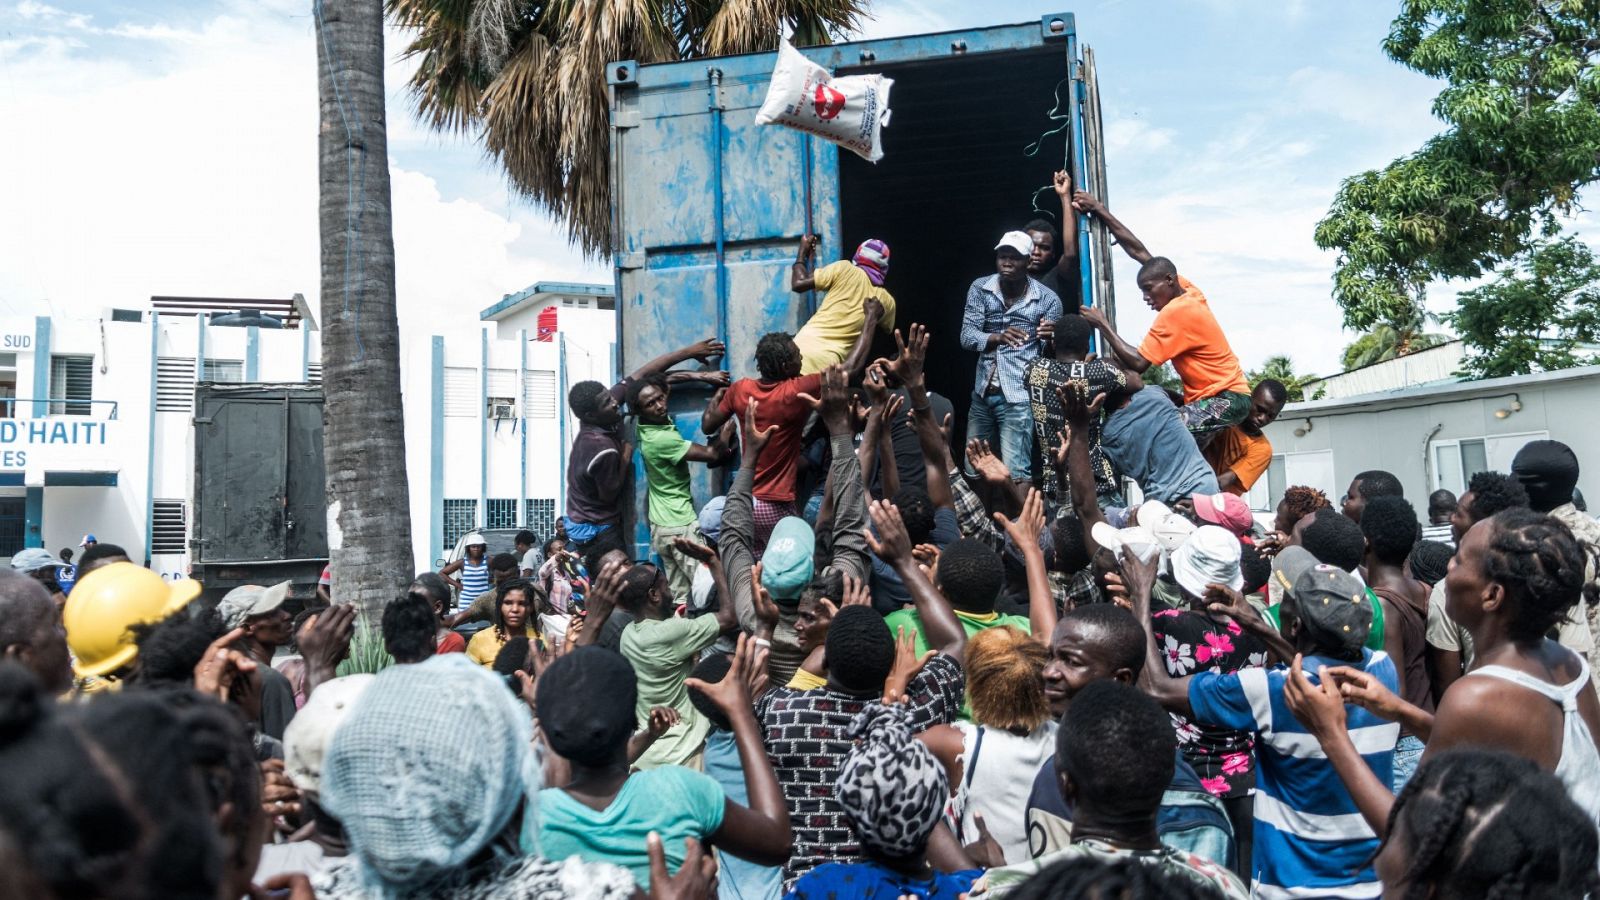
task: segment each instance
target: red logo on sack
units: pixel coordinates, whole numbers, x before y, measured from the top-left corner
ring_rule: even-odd
[[[824,84],[817,84],[814,102],[814,108],[817,115],[821,120],[826,121],[833,119],[843,110],[846,100],[845,96],[840,92]]]

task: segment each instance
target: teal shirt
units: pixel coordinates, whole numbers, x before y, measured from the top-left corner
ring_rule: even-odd
[[[677,766],[668,766],[631,774],[606,810],[594,810],[557,787],[540,791],[539,853],[546,859],[561,860],[575,855],[587,862],[607,862],[630,870],[641,890],[648,890],[650,872],[645,837],[654,830],[662,839],[669,873],[676,873],[684,862],[686,837],[705,842],[722,824],[726,799],[721,787],[710,776]]]

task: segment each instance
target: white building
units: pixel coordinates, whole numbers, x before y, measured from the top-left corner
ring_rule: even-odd
[[[186,573],[194,475],[193,388],[198,381],[300,383],[321,381],[321,355],[316,322],[302,297],[258,301],[155,297],[145,309],[106,309],[99,315],[0,319],[0,558],[25,547],[76,548],[85,533],[121,546],[169,578]],[[414,553],[417,568],[430,568],[462,532],[474,527],[527,527],[545,537],[563,505],[565,448],[574,427],[558,399],[572,381],[612,378],[615,328],[608,287],[564,284],[555,296],[538,284],[484,313],[482,319],[421,336],[403,336],[401,361]],[[210,317],[247,309],[261,310],[281,320],[283,328],[225,327]],[[541,342],[534,323],[539,312],[551,304],[560,308],[558,330]]]
[[[1508,471],[1513,457],[1529,440],[1554,439],[1570,445],[1581,463],[1580,487],[1588,497],[1600,497],[1600,365],[1544,373],[1473,381],[1454,381],[1288,405],[1266,433],[1275,450],[1270,469],[1249,494],[1253,509],[1273,510],[1288,485],[1308,485],[1323,490],[1336,504],[1356,474],[1376,468],[1395,474],[1421,515],[1430,492],[1443,487],[1459,495],[1472,475],[1480,471]]]

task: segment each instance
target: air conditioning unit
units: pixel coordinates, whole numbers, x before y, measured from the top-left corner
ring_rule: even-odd
[[[489,418],[496,420],[506,420],[515,419],[517,414],[515,401],[504,399],[492,398],[489,402]]]

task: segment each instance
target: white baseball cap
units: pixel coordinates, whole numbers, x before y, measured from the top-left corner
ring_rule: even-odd
[[[1135,526],[1117,529],[1102,521],[1095,523],[1091,530],[1094,541],[1102,547],[1109,550],[1114,554],[1118,554],[1125,545],[1142,561],[1147,561],[1159,552],[1159,546],[1154,536],[1144,528]]]
[[[1026,257],[1031,256],[1035,245],[1029,235],[1021,231],[1008,231],[1002,237],[1000,241],[995,247],[996,251],[1003,248],[1012,248],[1022,256]]]
[[[1196,526],[1192,521],[1177,513],[1161,501],[1146,501],[1138,508],[1137,519],[1139,526],[1151,533],[1165,553],[1174,553],[1196,530]]]

